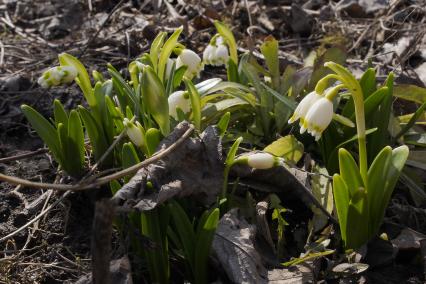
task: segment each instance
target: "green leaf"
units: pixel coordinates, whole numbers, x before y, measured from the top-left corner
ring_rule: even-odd
[[[369,209],[367,195],[365,188],[358,188],[355,192],[350,200],[348,209],[346,229],[346,233],[347,241],[345,244],[346,248],[351,249],[356,249],[366,243],[369,239]]]
[[[278,157],[282,157],[287,161],[289,161],[295,164],[300,160],[303,155],[304,151],[303,144],[296,139],[294,135],[288,135],[283,137],[282,137],[275,141],[271,143],[271,144],[264,148],[264,151],[274,155]]]
[[[270,36],[266,37],[263,43],[260,47],[261,52],[263,55],[271,77],[272,83],[272,87],[276,90],[278,90],[280,82],[279,57],[278,59],[278,42],[273,36]]]
[[[390,72],[386,81],[386,86],[388,89],[387,95],[383,98],[379,108],[375,112],[369,119],[371,122],[370,126],[379,128],[375,133],[367,137],[367,152],[369,159],[369,164],[373,159],[385,146],[390,144],[390,136],[388,130],[389,123],[392,111],[392,99],[394,75]]]
[[[233,161],[234,162],[237,151],[239,146],[243,139],[244,138],[240,137],[238,138],[237,138],[229,150],[225,161],[225,164],[228,166],[232,165]]]
[[[377,85],[376,78],[376,72],[374,68],[368,68],[364,73],[361,78],[360,81],[360,85],[362,89],[364,96],[364,98],[368,98],[370,95],[376,91],[376,83]]]
[[[378,219],[381,223],[385,214],[386,207],[387,207],[396,184],[403,169],[409,154],[409,149],[407,146],[403,145],[392,150],[392,155],[387,175],[387,177],[384,181],[384,188],[385,192],[384,193],[383,198],[380,204],[380,211],[379,209],[380,214]]]
[[[235,38],[231,30],[224,24],[219,21],[215,20],[214,24],[218,32],[224,39],[227,44],[228,44],[230,52],[230,58],[231,58],[237,67],[238,64],[237,44]]]
[[[219,129],[219,136],[222,137],[223,137],[227,130],[231,115],[230,112],[226,112],[221,118],[217,124],[217,128]]]
[[[178,39],[180,35],[183,30],[183,27],[179,27],[179,28],[175,30],[173,34],[169,37],[163,46],[160,55],[158,63],[158,71],[157,73],[160,80],[160,82],[164,82],[165,71],[167,63],[167,60],[170,56],[173,50],[176,46],[178,42]]]
[[[184,80],[186,87],[189,92],[191,104],[192,113],[192,117],[194,124],[197,129],[201,129],[201,105],[200,96],[197,90],[190,79],[184,78]]]
[[[383,201],[385,191],[384,184],[387,177],[391,158],[392,154],[392,150],[390,146],[386,146],[375,158],[368,171],[368,178],[367,197],[369,202],[370,212],[370,230],[371,234],[376,234],[381,220],[379,220],[381,214],[380,210],[381,206],[380,205]]]
[[[418,108],[408,122],[395,137],[395,139],[397,139],[403,136],[416,122],[423,114],[424,116],[424,112],[426,108],[426,102],[425,102]]]
[[[151,66],[145,66],[142,77],[142,88],[143,98],[144,102],[147,107],[149,112],[157,123],[162,133],[165,137],[170,131],[170,122],[168,105],[168,101],[166,96],[164,87],[161,81],[154,71]]]
[[[424,104],[426,101],[426,88],[421,87],[413,85],[406,84],[402,84],[394,87],[394,91],[393,95],[398,98],[404,99],[406,100],[415,102],[420,104]]]
[[[238,71],[238,67],[234,61],[233,59],[229,58],[227,66],[227,75],[228,81],[232,82],[236,82],[236,83],[240,82]]]
[[[118,192],[121,188],[122,187],[120,183],[116,180],[112,180],[109,184],[112,195],[114,196],[116,192]]]
[[[348,188],[341,176],[338,174],[333,174],[333,196],[336,208],[342,239],[346,244],[347,237],[346,233],[348,224],[347,221],[347,217],[349,205],[350,195]]]
[[[108,144],[104,137],[100,131],[101,127],[97,123],[89,111],[83,107],[79,105],[79,111],[91,143],[94,156],[96,161],[98,161],[108,148]]]
[[[95,99],[93,95],[93,91],[89,75],[86,69],[82,63],[75,57],[69,54],[65,53],[61,53],[58,57],[59,61],[62,66],[72,66],[77,69],[78,75],[76,79],[75,79],[77,83],[83,92],[85,98],[90,107],[97,105]]]
[[[69,145],[68,128],[67,126],[61,123],[59,123],[57,127],[57,131],[59,142],[60,142],[61,152],[63,159],[63,163],[61,160],[60,164],[63,169],[70,175],[74,176],[73,166],[74,160],[71,160],[72,155],[70,155],[69,149]]]
[[[360,170],[357,164],[351,154],[345,149],[340,147],[339,152],[339,162],[340,174],[342,178],[347,186],[349,191],[350,196],[351,198],[360,187],[365,187],[362,179],[360,174]]]
[[[54,102],[54,117],[56,128],[60,122],[61,123],[65,125],[68,125],[68,115],[63,106],[59,100],[55,99]]]
[[[372,115],[378,110],[379,106],[384,99],[388,96],[389,91],[387,87],[382,87],[369,96],[364,102],[364,105],[365,117],[368,122],[371,118],[372,120]],[[355,114],[353,114],[351,118],[353,119],[355,118]]]
[[[126,142],[128,143],[124,143],[122,149],[122,165],[123,169],[128,168],[140,162],[140,160],[137,154],[136,150],[134,146],[131,142]]]
[[[124,111],[128,104],[129,99],[132,102],[133,106],[133,112],[138,115],[139,109],[139,96],[137,96],[133,88],[131,88],[129,84],[128,84],[117,70],[110,64],[108,64],[108,71],[111,76],[113,81],[114,89],[116,90],[118,99],[119,99],[122,110]]]
[[[155,152],[161,140],[161,133],[158,129],[154,128],[149,128],[146,132],[145,137],[146,141],[146,145],[147,151],[148,156],[152,156]]]
[[[60,143],[57,132],[53,125],[34,109],[27,105],[22,105],[21,108],[22,111],[30,123],[37,133],[48,147],[52,153],[56,161],[60,164],[62,164],[63,158]]]
[[[157,68],[159,59],[158,55],[160,52],[162,46],[163,46],[167,33],[165,32],[160,32],[153,41],[151,45],[150,52],[150,54],[149,54],[154,70],[157,71]]]
[[[75,163],[75,167],[76,175],[80,175],[82,173],[84,166],[85,155],[84,136],[83,127],[78,113],[75,109],[70,112],[68,127],[68,152],[69,152],[68,156],[73,163]]]
[[[185,65],[183,65],[175,71],[173,78],[173,89],[175,89],[179,87],[180,86],[183,79],[183,77],[187,69],[187,66]]]
[[[207,219],[202,228],[201,232],[196,236],[196,240],[194,260],[194,273],[195,283],[207,283],[208,278],[207,275],[207,265],[212,243],[214,236],[219,220],[219,209],[215,208],[210,214]]]
[[[194,232],[194,229],[190,221],[188,216],[181,206],[175,200],[171,200],[168,205],[170,210],[173,221],[175,225],[175,230],[177,231],[184,253],[186,260],[191,268],[194,269],[194,263],[196,240],[196,236]],[[194,271],[191,272],[194,273]]]

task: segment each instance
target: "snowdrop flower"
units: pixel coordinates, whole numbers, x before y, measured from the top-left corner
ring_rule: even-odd
[[[75,78],[78,74],[77,69],[72,66],[56,66],[49,69],[43,73],[41,77],[37,81],[40,86],[44,88],[48,88],[52,86],[58,86],[56,85],[71,83]]]
[[[134,123],[129,120],[130,119],[124,118],[123,123],[125,125],[126,129],[126,133],[129,138],[136,146],[140,147],[144,145],[144,131],[142,125],[138,122]]]
[[[178,107],[182,112],[186,114],[187,113],[191,110],[190,100],[188,94],[184,91],[177,91],[173,93],[168,97],[169,113],[169,115],[173,117],[176,121],[178,119],[177,110]]]
[[[299,103],[294,112],[294,113],[288,121],[288,123],[292,123],[300,119],[300,126],[302,126],[304,122],[306,116],[309,110],[315,102],[322,98],[322,96],[314,91],[304,97],[300,103]]]
[[[322,132],[327,128],[331,121],[333,116],[333,104],[331,100],[326,97],[322,97],[313,104],[309,109],[303,122],[300,132],[303,133],[307,130],[313,137],[314,135],[316,142],[320,139]]]
[[[227,47],[224,43],[223,38],[219,36],[214,39],[210,42],[206,48],[203,53],[203,61],[207,64],[217,66],[224,65],[228,62],[229,56],[228,48]]]
[[[278,163],[278,158],[268,153],[253,153],[255,154],[248,155],[247,158],[247,164],[251,167],[257,169],[269,169],[277,165]]]
[[[176,69],[180,68],[182,66],[187,66],[187,69],[184,75],[185,76],[189,79],[191,79],[195,76],[198,76],[201,71],[203,68],[203,64],[200,57],[193,51],[188,49],[183,49],[179,55],[176,60]]]

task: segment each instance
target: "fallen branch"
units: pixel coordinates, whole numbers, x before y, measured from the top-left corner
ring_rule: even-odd
[[[99,178],[88,184],[80,183],[73,185],[46,183],[33,182],[28,180],[6,175],[0,173],[0,181],[2,181],[17,185],[20,185],[28,187],[51,189],[59,191],[81,191],[96,188],[113,180],[115,180],[136,172],[140,169],[149,165],[163,158],[180,146],[192,133],[194,128],[191,124],[188,129],[177,141],[165,149],[160,151],[156,154],[149,158],[133,166],[117,172],[110,175]]]

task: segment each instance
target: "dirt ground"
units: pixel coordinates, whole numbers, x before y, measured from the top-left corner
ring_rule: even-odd
[[[348,52],[348,65],[355,73],[365,69],[369,59],[378,67],[379,78],[384,79],[387,72],[394,71],[398,81],[426,86],[426,10],[423,0],[373,1],[333,1],[321,0],[297,1],[275,0],[253,1],[192,1],[188,0],[154,1],[72,0],[68,1],[44,0],[2,0],[0,4],[0,171],[5,174],[40,182],[63,182],[55,164],[43,148],[43,144],[29,126],[20,110],[21,103],[31,105],[47,117],[51,115],[51,104],[58,97],[67,109],[84,103],[81,94],[75,85],[47,90],[41,88],[35,83],[43,70],[57,63],[57,55],[63,51],[77,56],[89,70],[97,70],[105,74],[107,61],[124,72],[129,61],[147,50],[158,31],[171,31],[178,26],[184,25],[183,42],[201,54],[210,37],[214,32],[213,20],[221,19],[230,25],[238,41],[241,52],[252,50],[270,33],[279,40],[282,60],[300,67],[311,50],[337,45]],[[0,283],[73,283],[91,271],[90,243],[96,193],[75,193],[64,196],[60,193],[0,183]],[[413,261],[413,254],[418,254],[418,250],[408,250],[389,263],[381,259],[377,268],[360,277],[355,277],[352,282],[332,282],[340,283],[424,283],[424,261]],[[397,193],[388,212],[397,228],[408,226],[426,235],[426,210],[408,203],[404,194]],[[55,202],[59,203],[40,219],[18,232],[20,228]],[[123,249],[116,239],[113,247],[117,256]],[[12,157],[29,153],[27,158]],[[368,6],[357,2],[371,2]],[[206,69],[206,75],[215,70]],[[402,104],[401,109],[411,107]]]

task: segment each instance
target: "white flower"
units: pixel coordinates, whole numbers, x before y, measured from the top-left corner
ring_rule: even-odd
[[[37,81],[40,86],[44,88],[48,88],[52,86],[57,86],[57,85],[70,83],[77,77],[78,73],[75,67],[71,66],[56,66],[49,69],[43,73],[41,77]]]
[[[216,66],[225,65],[227,64],[229,58],[229,54],[227,46],[224,43],[224,41],[222,37],[217,37],[213,43],[209,43],[209,44],[206,48],[203,53],[203,61],[207,64]]]
[[[210,63],[216,52],[217,47],[210,44],[208,44],[203,53],[203,60],[206,64],[210,64]]]
[[[304,97],[300,103],[298,105],[295,110],[293,115],[292,116],[288,121],[288,123],[292,123],[300,119],[300,125],[302,126],[306,115],[308,111],[312,106],[315,102],[322,98],[322,96],[313,91]]]
[[[177,91],[173,93],[168,97],[169,113],[169,115],[173,117],[173,118],[177,120],[178,118],[177,112],[177,108],[181,109],[184,114],[188,113],[191,109],[190,101],[185,91]]]
[[[272,155],[268,153],[256,153],[247,156],[247,164],[251,167],[257,169],[268,169],[274,167],[277,163],[277,158]]]
[[[307,130],[311,135],[315,137],[315,140],[319,140],[323,131],[327,128],[331,121],[333,116],[333,104],[327,97],[323,97],[316,101],[309,109],[303,122],[300,132],[302,133]]]
[[[139,122],[133,123],[126,118],[124,118],[123,123],[125,125],[126,129],[126,133],[129,138],[136,146],[140,147],[144,145],[144,133],[142,125]]]
[[[189,79],[191,79],[195,76],[198,76],[201,71],[203,68],[203,64],[200,57],[193,51],[188,49],[184,49],[177,58],[176,61],[176,69],[180,68],[182,66],[187,66],[187,69],[184,75]]]

